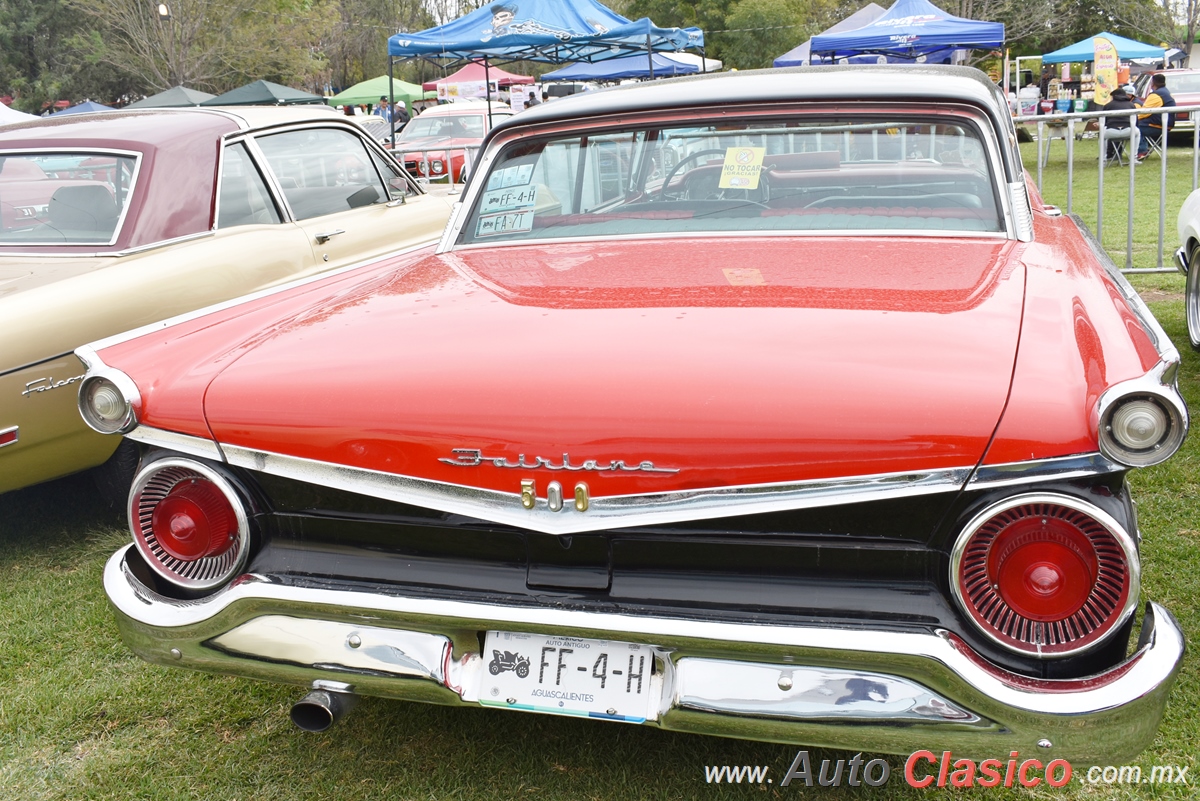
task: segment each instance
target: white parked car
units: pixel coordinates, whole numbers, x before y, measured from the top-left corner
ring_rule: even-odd
[[[1200,349],[1200,275],[1200,271],[1192,268],[1200,258],[1200,189],[1191,193],[1182,205],[1177,222],[1179,238],[1181,244],[1175,255],[1176,266],[1186,276],[1185,295],[1185,307],[1189,339],[1193,348]]]

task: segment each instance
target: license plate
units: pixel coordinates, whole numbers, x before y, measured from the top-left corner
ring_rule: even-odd
[[[488,706],[564,715],[583,716],[637,723],[656,717],[662,686],[661,677],[654,674],[655,650],[652,646],[624,642],[495,631],[488,631],[485,643],[485,671],[481,686],[480,703]]]

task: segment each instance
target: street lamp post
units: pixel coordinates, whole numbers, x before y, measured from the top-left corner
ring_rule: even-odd
[[[167,63],[167,73],[168,81],[171,86],[181,85],[182,81],[176,72],[174,37],[174,28],[172,24],[172,15],[168,3],[163,2],[157,4],[157,14],[160,25],[160,32],[164,41],[164,47]]]

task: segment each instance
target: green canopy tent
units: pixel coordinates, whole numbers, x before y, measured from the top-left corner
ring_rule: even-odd
[[[213,94],[181,86],[177,86],[130,104],[125,108],[153,108],[197,106],[204,101],[214,98]]]
[[[364,81],[354,85],[326,100],[331,106],[346,105],[354,106],[378,103],[381,97],[394,97],[396,101],[405,103],[410,113],[412,102],[437,97],[436,91],[425,91],[421,86],[394,79],[391,92],[389,93],[387,74],[376,78]]]
[[[205,106],[249,105],[289,105],[311,103],[324,103],[324,97],[263,80],[259,80],[204,101],[198,105]]]

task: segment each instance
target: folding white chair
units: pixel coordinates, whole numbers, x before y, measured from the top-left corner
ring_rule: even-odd
[[[1147,158],[1151,153],[1155,153],[1161,158],[1165,157],[1164,149],[1166,145],[1166,136],[1169,135],[1169,129],[1165,130],[1159,129],[1151,129],[1157,131],[1161,131],[1157,137],[1149,136],[1145,137],[1147,141]]]
[[[1045,123],[1043,128],[1045,143],[1038,146],[1041,150],[1042,166],[1044,167],[1049,160],[1049,155],[1052,142],[1056,139],[1065,140],[1073,136],[1074,128],[1073,121],[1063,122]]]

